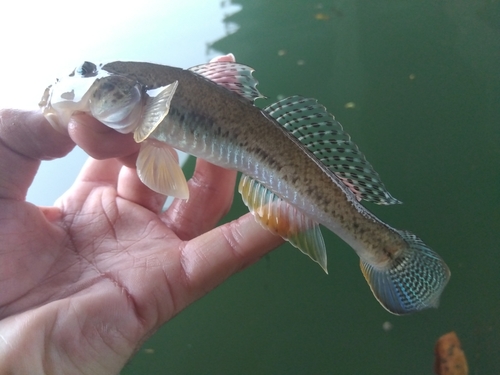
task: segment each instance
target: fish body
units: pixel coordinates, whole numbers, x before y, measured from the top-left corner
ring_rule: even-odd
[[[134,132],[134,138],[142,144],[137,164],[139,177],[150,187],[165,194],[186,198],[188,193],[182,173],[167,145],[226,168],[235,169],[243,173],[239,188],[244,201],[260,224],[283,237],[326,269],[326,252],[319,224],[334,232],[352,247],[360,257],[362,270],[375,296],[388,311],[399,315],[435,306],[451,274],[442,259],[413,234],[392,228],[370,213],[359,201],[363,199],[380,204],[400,203],[388,193],[378,175],[341,126],[316,100],[296,96],[284,99],[262,110],[253,105],[253,100],[260,97],[250,68],[236,63],[214,63],[201,65],[188,70],[149,63],[116,61],[99,68],[83,69],[82,80],[91,79],[77,96],[81,103],[75,106],[75,100],[60,103],[61,94],[54,95],[56,85],[46,92],[41,104],[47,117],[55,124],[75,109],[91,113],[99,120],[121,132]],[[161,91],[155,96],[149,97],[151,90]]]
[[[401,238],[362,206],[336,175],[323,166],[314,155],[273,118],[241,97],[236,96],[231,91],[187,70],[166,68],[146,63],[133,63],[138,72],[133,77],[139,81],[154,86],[164,86],[175,81],[179,82],[176,93],[172,99],[168,115],[150,136],[180,150],[226,168],[235,169],[255,179],[318,222],[337,234],[354,248],[360,256],[369,260],[383,261],[387,256],[379,251],[393,253],[401,246]],[[129,70],[124,61],[103,66],[116,74],[124,74]],[[153,68],[169,71],[152,75],[163,78],[150,81],[139,72],[148,72]],[[385,243],[385,249],[380,247],[379,243]]]

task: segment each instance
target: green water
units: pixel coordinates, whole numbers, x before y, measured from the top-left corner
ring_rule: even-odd
[[[329,276],[291,246],[283,246],[253,266],[236,275],[166,325],[146,343],[121,374],[432,374],[434,344],[439,335],[456,330],[467,356],[471,374],[500,374],[500,248],[498,240],[500,225],[500,0],[341,1],[237,0],[241,10],[225,19],[240,29],[209,46],[221,52],[234,52],[240,62],[255,67],[260,89],[269,99],[258,104],[264,107],[281,95],[299,94],[318,98],[342,123],[381,176],[390,192],[405,203],[394,207],[367,206],[383,220],[397,228],[411,230],[442,255],[453,273],[438,309],[404,317],[391,316],[375,301],[360,271],[356,254],[333,234],[324,231],[329,257]],[[226,221],[247,212],[238,198]],[[389,322],[393,329],[383,330],[383,322]],[[193,169],[193,159],[185,168]]]

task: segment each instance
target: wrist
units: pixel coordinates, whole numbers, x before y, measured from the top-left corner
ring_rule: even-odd
[[[135,346],[128,345],[128,340],[115,332],[116,327],[100,322],[93,322],[86,318],[85,312],[76,313],[69,311],[76,306],[66,306],[62,310],[60,304],[69,305],[65,302],[57,301],[36,309],[17,314],[0,320],[0,374],[19,375],[29,374],[46,375],[66,374],[85,375],[101,375],[118,374],[133,353]]]

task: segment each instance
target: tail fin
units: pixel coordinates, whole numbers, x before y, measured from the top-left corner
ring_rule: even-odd
[[[375,296],[385,309],[394,314],[401,315],[410,313],[432,307],[438,307],[439,298],[450,277],[450,272],[447,266],[440,256],[427,247],[417,236],[405,231],[398,231],[409,246],[404,252],[387,267],[380,269],[361,260],[361,268],[366,280]]]

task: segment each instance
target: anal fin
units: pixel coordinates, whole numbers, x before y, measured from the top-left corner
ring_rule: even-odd
[[[242,175],[238,189],[244,202],[252,213],[257,221],[265,228],[274,233],[279,235],[320,265],[327,274],[327,260],[326,249],[319,225],[292,205],[277,196],[259,182],[245,175]]]
[[[164,143],[153,139],[148,139],[141,143],[141,148],[136,163],[138,175],[142,182],[151,189],[161,194],[182,199],[188,199],[189,193],[186,179],[182,170],[178,163],[176,152],[171,147]]]

